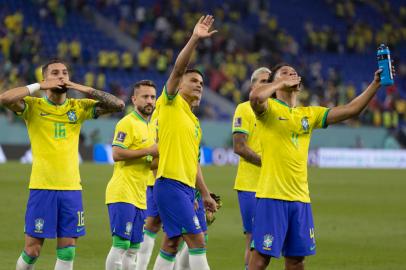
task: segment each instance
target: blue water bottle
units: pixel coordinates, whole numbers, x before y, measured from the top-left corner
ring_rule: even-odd
[[[390,52],[388,46],[382,44],[378,47],[377,54],[378,68],[383,70],[382,71],[380,75],[381,81],[381,85],[385,86],[389,86],[394,84],[394,81],[392,71],[392,65],[390,56]]]

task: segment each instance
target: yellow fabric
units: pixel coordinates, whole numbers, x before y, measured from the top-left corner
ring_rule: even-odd
[[[160,103],[158,114],[159,162],[157,174],[157,178],[162,177],[174,179],[194,188],[195,186],[198,163],[199,147],[202,135],[199,120],[192,112],[189,105],[179,93],[174,96],[168,96],[165,85],[163,92],[157,101]]]
[[[151,176],[152,172],[150,169],[151,164],[147,157],[116,162],[115,161],[113,175],[107,186],[106,193],[106,204],[118,202],[124,202],[132,204],[141,209],[146,209],[146,194],[147,182]],[[113,143],[112,145],[120,147],[125,149],[136,150],[149,147],[154,144],[154,129],[152,125],[144,120],[138,113],[134,111],[120,120],[116,126]]]
[[[247,135],[247,144],[249,148],[259,155],[260,155],[260,148],[258,130],[256,126],[256,118],[255,114],[252,109],[249,101],[247,101],[238,105],[234,114],[232,132],[235,133],[243,133]],[[240,157],[237,173],[235,181],[234,189],[238,190],[245,191],[255,192],[258,181],[260,170],[261,167],[255,165]]]
[[[60,105],[55,105],[45,97],[41,98],[29,97],[24,97],[25,105],[25,110],[20,114],[26,123],[31,144],[33,159],[32,169],[29,187],[31,189],[70,190],[82,190],[79,170],[79,157],[78,148],[80,129],[83,122],[94,117],[94,107],[97,101],[89,99],[66,99],[64,103]]]
[[[154,133],[154,140],[157,144],[158,142],[158,114],[160,106],[162,99],[158,99],[156,103],[156,106],[154,111],[152,115],[151,116],[150,122],[153,127]],[[148,186],[154,186],[156,178],[152,172],[147,183]]]
[[[291,201],[310,202],[307,175],[307,168],[308,150],[312,132],[314,129],[326,127],[326,120],[329,109],[324,107],[299,107],[291,108],[281,101],[274,99],[269,99],[267,111],[257,119],[262,156],[262,165],[256,193],[256,197],[261,198],[270,198]]]

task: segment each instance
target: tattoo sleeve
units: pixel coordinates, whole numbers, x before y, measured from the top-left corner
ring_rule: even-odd
[[[92,89],[89,94],[89,96],[99,101],[96,105],[95,111],[95,115],[98,116],[109,113],[115,112],[119,112],[124,110],[125,105],[123,101],[113,95],[106,92],[94,89]]]
[[[249,162],[255,165],[260,166],[261,166],[261,157],[250,148],[248,146],[246,142],[247,138],[246,139],[247,135],[246,134],[238,133],[233,134],[233,138],[234,152]]]

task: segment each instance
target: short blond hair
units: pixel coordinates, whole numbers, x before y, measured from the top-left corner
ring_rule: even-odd
[[[267,73],[271,74],[272,73],[270,69],[266,67],[261,67],[257,69],[252,73],[251,80],[251,84],[255,83],[255,81],[256,81],[259,74],[263,73]]]

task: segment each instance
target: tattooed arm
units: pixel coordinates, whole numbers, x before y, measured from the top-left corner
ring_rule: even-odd
[[[120,112],[124,110],[125,106],[124,102],[120,99],[109,93],[85,86],[68,81],[65,81],[66,86],[86,94],[95,99],[99,101],[96,103],[95,112],[95,116],[97,117],[104,114],[116,112]]]

